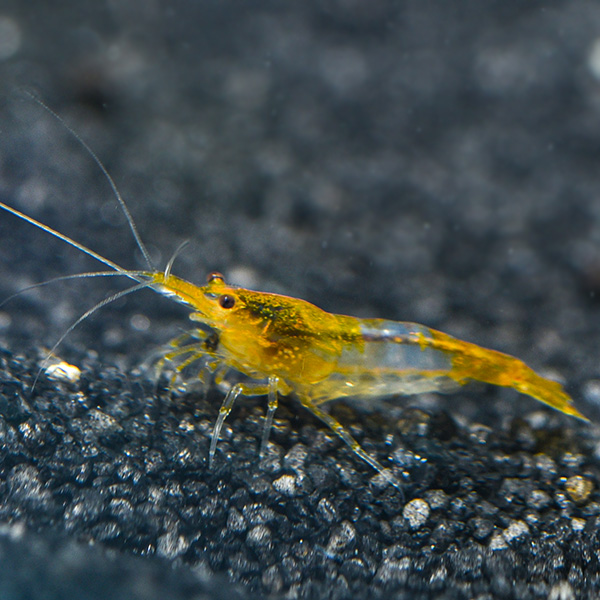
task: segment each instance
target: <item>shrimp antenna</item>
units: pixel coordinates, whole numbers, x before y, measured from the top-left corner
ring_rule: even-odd
[[[91,257],[95,259],[123,275],[139,281],[136,274],[137,272],[128,271],[116,263],[106,258],[69,237],[44,224],[14,208],[0,201],[0,208],[16,216],[33,225],[68,244]]]
[[[106,168],[103,163],[95,152],[75,130],[67,124],[65,120],[40,99],[28,90],[22,90],[25,94],[50,114],[72,135],[87,152],[95,162],[109,183],[112,190],[126,218],[137,245],[144,257],[146,263],[150,271],[156,271],[149,254],[139,234],[132,216],[113,179]]]
[[[40,376],[57,348],[64,340],[78,325],[100,309],[109,304],[125,296],[151,286],[152,282],[141,282],[133,286],[111,295],[98,303],[89,309],[74,322],[61,336],[48,353],[41,366],[31,386],[31,390],[34,389]]]
[[[178,255],[189,245],[189,240],[186,240],[180,244],[172,256],[169,260],[165,268],[164,272],[164,276],[165,280],[169,278],[172,268],[173,264]]]
[[[126,274],[118,271],[101,271],[97,272],[85,272],[56,277],[24,287],[4,299],[0,304],[0,309],[7,303],[13,299],[27,292],[56,282],[77,279],[104,277],[115,277],[126,276],[134,278],[147,276],[147,272],[141,271],[131,271]]]

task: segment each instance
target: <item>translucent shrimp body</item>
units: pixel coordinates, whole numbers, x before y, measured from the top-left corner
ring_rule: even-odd
[[[228,285],[219,273],[210,273],[206,286],[199,287],[170,274],[147,274],[162,293],[173,296],[193,309],[190,318],[207,326],[216,334],[209,344],[194,345],[185,364],[207,356],[218,366],[235,369],[258,382],[234,385],[225,398],[213,435],[210,456],[212,462],[221,426],[238,395],[269,395],[269,408],[263,441],[264,445],[277,403],[277,394],[294,394],[304,406],[325,422],[362,458],[376,469],[390,477],[384,468],[361,448],[340,423],[319,407],[327,401],[345,397],[368,398],[397,394],[414,394],[429,391],[448,391],[471,380],[512,388],[569,415],[586,420],[559,383],[542,377],[517,358],[472,344],[418,324],[377,319],[363,319],[329,313],[306,301],[281,295],[253,291]]]

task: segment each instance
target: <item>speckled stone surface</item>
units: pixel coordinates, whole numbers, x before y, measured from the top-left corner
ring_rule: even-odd
[[[590,2],[453,3],[331,0],[319,2],[63,2],[59,5],[6,0],[0,4],[0,199],[50,224],[129,269],[144,265],[106,182],[91,159],[56,121],[18,90],[33,89],[82,135],[105,163],[127,201],[155,263],[162,265],[185,238],[193,243],[175,262],[175,273],[196,282],[216,268],[234,283],[304,298],[332,312],[418,322],[520,357],[533,367],[566,383],[582,413],[600,421],[600,168],[600,6]],[[452,395],[393,398],[370,405],[334,402],[328,407],[375,456],[402,479],[405,497],[387,485],[292,398],[281,401],[266,458],[258,459],[265,399],[239,401],[225,426],[213,470],[207,468],[209,437],[222,397],[218,390],[173,392],[145,366],[155,350],[188,326],[186,310],[147,291],[121,299],[84,322],[57,349],[58,356],[82,370],[77,383],[41,377],[30,390],[47,350],[88,307],[127,284],[109,278],[48,284],[0,306],[0,594],[4,598],[479,598],[587,598],[600,587],[599,426],[577,422],[507,390],[471,385]],[[94,262],[10,216],[0,213],[0,298],[48,278],[99,268]]]

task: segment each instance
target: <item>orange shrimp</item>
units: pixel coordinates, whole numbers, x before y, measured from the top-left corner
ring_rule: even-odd
[[[337,420],[322,408],[323,403],[346,397],[369,398],[399,394],[408,395],[431,391],[447,391],[471,380],[512,388],[569,415],[586,420],[559,383],[542,377],[517,358],[461,340],[419,324],[378,319],[365,319],[329,313],[304,300],[276,294],[254,291],[226,284],[221,274],[211,273],[205,286],[199,286],[170,274],[174,256],[163,272],[154,269],[131,216],[113,181],[98,158],[72,129],[65,125],[91,155],[108,179],[141,251],[149,266],[149,270],[135,271],[128,270],[31,217],[1,202],[0,208],[49,233],[108,266],[113,271],[84,274],[80,276],[122,275],[134,280],[136,285],[105,300],[86,312],[61,338],[58,343],[79,323],[109,302],[127,293],[147,287],[187,305],[192,311],[190,318],[202,326],[193,332],[192,343],[185,345],[183,337],[173,341],[171,350],[165,353],[164,360],[179,361],[178,371],[195,362],[214,375],[216,382],[224,387],[229,370],[241,373],[249,379],[230,385],[222,403],[212,434],[209,453],[209,467],[213,464],[222,425],[239,396],[268,396],[268,402],[260,453],[264,453],[279,396],[294,395],[302,405],[330,427],[355,453],[394,485],[401,488],[395,477],[361,446]],[[64,124],[62,120],[36,98],[39,103]]]
[[[220,273],[210,273],[206,286],[200,287],[167,273],[147,273],[154,287],[168,296],[174,296],[194,310],[190,318],[207,326],[210,332],[199,334],[204,339],[199,343],[183,347],[183,351],[192,355],[184,363],[207,358],[213,369],[223,367],[241,372],[257,382],[235,384],[226,395],[213,431],[209,456],[212,464],[220,429],[238,396],[268,395],[269,401],[261,448],[264,449],[279,395],[295,395],[303,406],[328,425],[358,456],[387,477],[392,478],[384,467],[365,451],[340,423],[319,406],[329,401],[345,397],[370,398],[400,394],[407,395],[431,391],[446,391],[473,380],[511,388],[528,395],[568,415],[587,420],[575,407],[572,400],[559,383],[542,377],[517,358],[461,340],[419,324],[378,319],[365,319],[329,313],[304,300],[276,294],[253,291],[228,285]],[[175,350],[172,358],[181,353]]]

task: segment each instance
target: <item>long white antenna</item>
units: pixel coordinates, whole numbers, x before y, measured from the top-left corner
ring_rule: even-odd
[[[67,236],[42,223],[31,217],[11,207],[0,201],[0,208],[20,218],[46,232],[61,240],[116,271],[133,279],[139,281],[133,273],[128,271],[119,265],[97,253]]]
[[[68,125],[63,118],[59,115],[41,100],[28,90],[22,90],[23,92],[55,118],[81,145],[85,149],[95,162],[109,183],[114,194],[122,210],[126,217],[129,227],[132,232],[137,245],[144,257],[146,263],[150,271],[156,271],[149,254],[139,234],[132,216],[113,179],[102,162],[94,151],[77,132]],[[105,260],[102,261],[108,264]]]
[[[139,283],[125,290],[115,293],[101,301],[89,309],[74,322],[61,336],[51,349],[42,363],[38,372],[32,384],[31,389],[34,389],[41,374],[52,356],[58,347],[64,340],[78,325],[100,309],[109,304],[127,295],[151,286],[151,282],[142,282],[144,283]]]
[[[100,271],[98,272],[84,272],[62,276],[55,277],[51,279],[36,283],[30,285],[20,289],[16,292],[7,297],[0,302],[0,309],[7,303],[13,299],[29,291],[51,284],[62,281],[90,278],[105,277],[119,277],[126,276],[140,282],[143,278],[148,276],[148,272],[142,271],[129,271],[125,273],[118,271]]]

